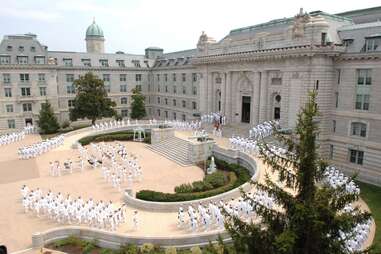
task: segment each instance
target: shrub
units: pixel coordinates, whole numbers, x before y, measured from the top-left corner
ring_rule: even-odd
[[[206,175],[203,181],[209,184],[214,188],[216,188],[222,186],[226,183],[226,178],[222,171],[218,171],[213,173],[209,175]]]
[[[77,237],[72,235],[66,238],[58,240],[54,242],[54,246],[57,248],[68,245],[81,246],[84,244],[84,241]]]
[[[206,190],[206,186],[205,186],[203,181],[196,181],[192,183],[192,187],[194,192],[199,192],[204,191]]]
[[[229,171],[226,184],[222,186],[215,188],[194,192],[177,192],[175,188],[176,193],[167,193],[159,192],[148,190],[142,190],[136,193],[136,198],[141,200],[161,202],[177,202],[193,200],[201,199],[217,195],[231,190],[249,181],[251,177],[247,169],[237,164],[231,164],[226,162],[222,160],[215,159],[216,166],[220,169],[225,171]],[[195,184],[198,189],[200,189],[211,187],[202,183],[201,185],[201,181],[197,181],[192,184],[193,189]],[[220,178],[220,176],[213,176],[212,178]],[[185,187],[182,187],[181,190],[185,190]]]
[[[188,184],[182,184],[178,186],[175,187],[175,192],[178,193],[188,193],[193,191],[193,188],[191,184],[187,183]]]
[[[123,245],[121,247],[119,251],[120,254],[137,254],[139,253],[139,249],[137,245],[130,243],[129,244]]]
[[[165,249],[165,254],[177,254],[177,251],[175,247],[169,247]]]
[[[91,143],[92,142],[105,142],[117,140],[122,141],[129,141],[133,140],[133,132],[131,131],[121,131],[117,132],[109,133],[105,134],[101,134],[90,136],[85,137],[77,141],[83,145],[87,145]],[[144,141],[144,142],[149,143],[150,143],[150,133],[146,131],[146,137]]]
[[[141,248],[141,252],[144,253],[151,253],[153,252],[155,247],[154,246],[154,245],[150,243],[146,243],[142,245]]]
[[[69,127],[70,125],[70,121],[67,120],[65,121],[61,124],[61,128],[64,129]]]
[[[83,254],[87,254],[94,250],[96,247],[96,240],[92,240],[94,241],[83,241],[82,248],[83,248],[82,251]]]
[[[192,254],[202,254],[202,252],[199,246],[195,246],[190,249]]]

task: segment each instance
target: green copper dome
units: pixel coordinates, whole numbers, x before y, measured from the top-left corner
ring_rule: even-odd
[[[92,24],[87,28],[86,33],[86,37],[104,37],[103,30],[95,23],[95,19]]]

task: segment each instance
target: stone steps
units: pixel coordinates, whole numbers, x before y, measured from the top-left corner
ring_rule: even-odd
[[[180,165],[183,166],[188,166],[192,165],[188,158],[188,142],[182,139],[176,137],[172,137],[174,138],[171,138],[156,144],[148,146],[149,149],[169,159],[174,161]]]

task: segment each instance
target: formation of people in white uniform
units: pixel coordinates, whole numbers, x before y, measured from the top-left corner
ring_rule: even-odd
[[[201,121],[190,121],[192,122],[173,120],[165,120],[163,124],[168,125],[177,130],[188,131],[192,131],[199,130],[201,127]]]
[[[33,125],[29,124],[23,128],[23,130],[25,133],[26,134],[31,134],[35,133],[36,129]]]
[[[97,202],[91,198],[85,201],[81,196],[74,198],[69,194],[65,195],[59,192],[55,193],[49,190],[45,195],[40,188],[31,191],[25,184],[21,187],[22,203],[25,213],[33,213],[39,218],[44,217],[59,223],[81,225],[85,224],[86,226],[112,231],[116,231],[118,226],[126,221],[127,217],[125,205],[116,205],[111,202],[113,201],[105,202],[101,200]],[[133,221],[136,216],[134,215]]]
[[[61,164],[59,160],[57,160],[49,162],[49,174],[52,176],[61,176],[65,174],[71,174],[75,171],[78,171],[83,172],[85,167],[85,160],[80,156],[78,161],[74,161],[74,162],[69,158],[63,161]]]
[[[324,182],[330,186],[335,189],[344,185],[347,192],[351,194],[360,194],[360,189],[355,183],[353,180],[351,180],[346,176],[339,170],[334,166],[331,165],[326,167],[326,169],[324,173],[324,178],[323,182]]]
[[[271,208],[274,206],[274,202],[273,198],[263,191],[258,191],[255,193],[249,193],[248,196],[251,199],[246,199],[240,198],[237,200],[232,199],[230,202],[223,202],[222,200],[218,202],[211,202],[207,205],[199,204],[196,209],[190,205],[186,211],[181,206],[178,211],[178,227],[182,229],[189,230],[193,232],[199,231],[218,230],[224,229],[225,217],[223,211],[224,210],[231,216],[236,216],[248,222],[255,220],[255,207],[257,204]]]
[[[138,126],[139,124],[143,124],[140,120],[140,122],[136,119],[131,121],[130,119],[124,120],[125,119],[121,120],[114,120],[106,121],[92,125],[92,129],[95,131],[99,131],[106,130],[122,128],[128,126],[134,126],[132,125]],[[153,125],[158,123],[159,122],[155,119],[150,119],[148,122],[149,125]],[[145,124],[147,124],[148,123],[144,123]]]
[[[367,239],[368,239],[372,223],[372,220],[369,220],[365,222],[360,224],[357,224],[355,228],[349,233],[340,232],[340,238],[345,241],[345,245],[349,253],[352,253],[357,252],[362,250],[362,247]]]
[[[0,146],[7,145],[12,143],[17,142],[25,138],[25,131],[19,131],[21,132],[17,132],[1,135],[0,138]]]
[[[59,136],[42,141],[28,146],[24,146],[18,149],[19,158],[24,159],[28,159],[36,157],[53,149],[63,144],[64,142],[64,137],[63,135],[59,135]]]
[[[266,121],[262,123],[257,125],[249,130],[249,138],[251,138],[255,140],[269,136],[273,133],[273,126],[275,126],[275,128],[280,128],[279,121]]]
[[[102,175],[106,181],[119,191],[122,191],[122,185],[124,184],[128,185],[125,187],[132,187],[133,182],[139,181],[138,182],[142,181],[143,176],[143,172],[138,162],[137,157],[132,154],[128,153],[126,148],[123,144],[119,143],[114,144],[107,144],[102,142],[97,144],[91,143],[92,153],[92,159],[91,161],[94,168],[100,166],[102,171]]]
[[[220,112],[212,112],[212,113],[201,115],[201,122],[206,123],[210,123],[210,124],[218,122],[219,123],[222,125],[226,125],[226,116],[225,116]]]

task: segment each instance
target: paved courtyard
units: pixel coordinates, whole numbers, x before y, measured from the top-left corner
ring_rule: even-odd
[[[26,160],[19,160],[17,156],[17,150],[20,146],[33,143],[41,140],[40,135],[29,135],[22,141],[6,146],[0,147],[0,198],[1,202],[0,217],[0,244],[6,244],[10,252],[21,250],[31,247],[31,237],[33,233],[57,227],[61,225],[46,218],[38,218],[32,213],[25,214],[21,202],[20,187],[25,183],[30,189],[40,188],[45,192],[49,189],[56,193],[69,194],[73,197],[82,196],[85,200],[91,197],[96,201],[102,200],[106,201],[110,200],[114,203],[122,204],[122,194],[104,180],[100,169],[93,170],[89,165],[82,174],[78,169],[72,174],[64,175],[60,177],[53,177],[49,175],[49,161],[59,160],[62,162],[69,157],[74,161],[78,160],[78,151],[71,148],[73,141],[88,134],[88,132],[82,132],[77,134],[72,134],[65,138],[64,145],[34,159]],[[120,142],[126,145],[128,151],[136,155],[143,171],[143,182],[133,182],[133,192],[143,189],[148,189],[166,192],[173,192],[174,187],[183,183],[187,183],[202,179],[204,175],[202,170],[198,167],[194,166],[183,167],[147,149],[147,144],[132,142]],[[139,211],[139,226],[137,230],[133,230],[132,220],[133,208],[127,208],[127,214],[130,219],[119,227],[117,232],[140,236],[170,236],[190,234],[186,229],[177,229],[177,213],[163,213],[144,211]],[[257,160],[260,170],[259,181],[263,181],[266,168],[261,162]],[[220,146],[227,146],[227,138],[215,138]],[[176,132],[176,136],[185,139],[189,136],[190,132]]]

